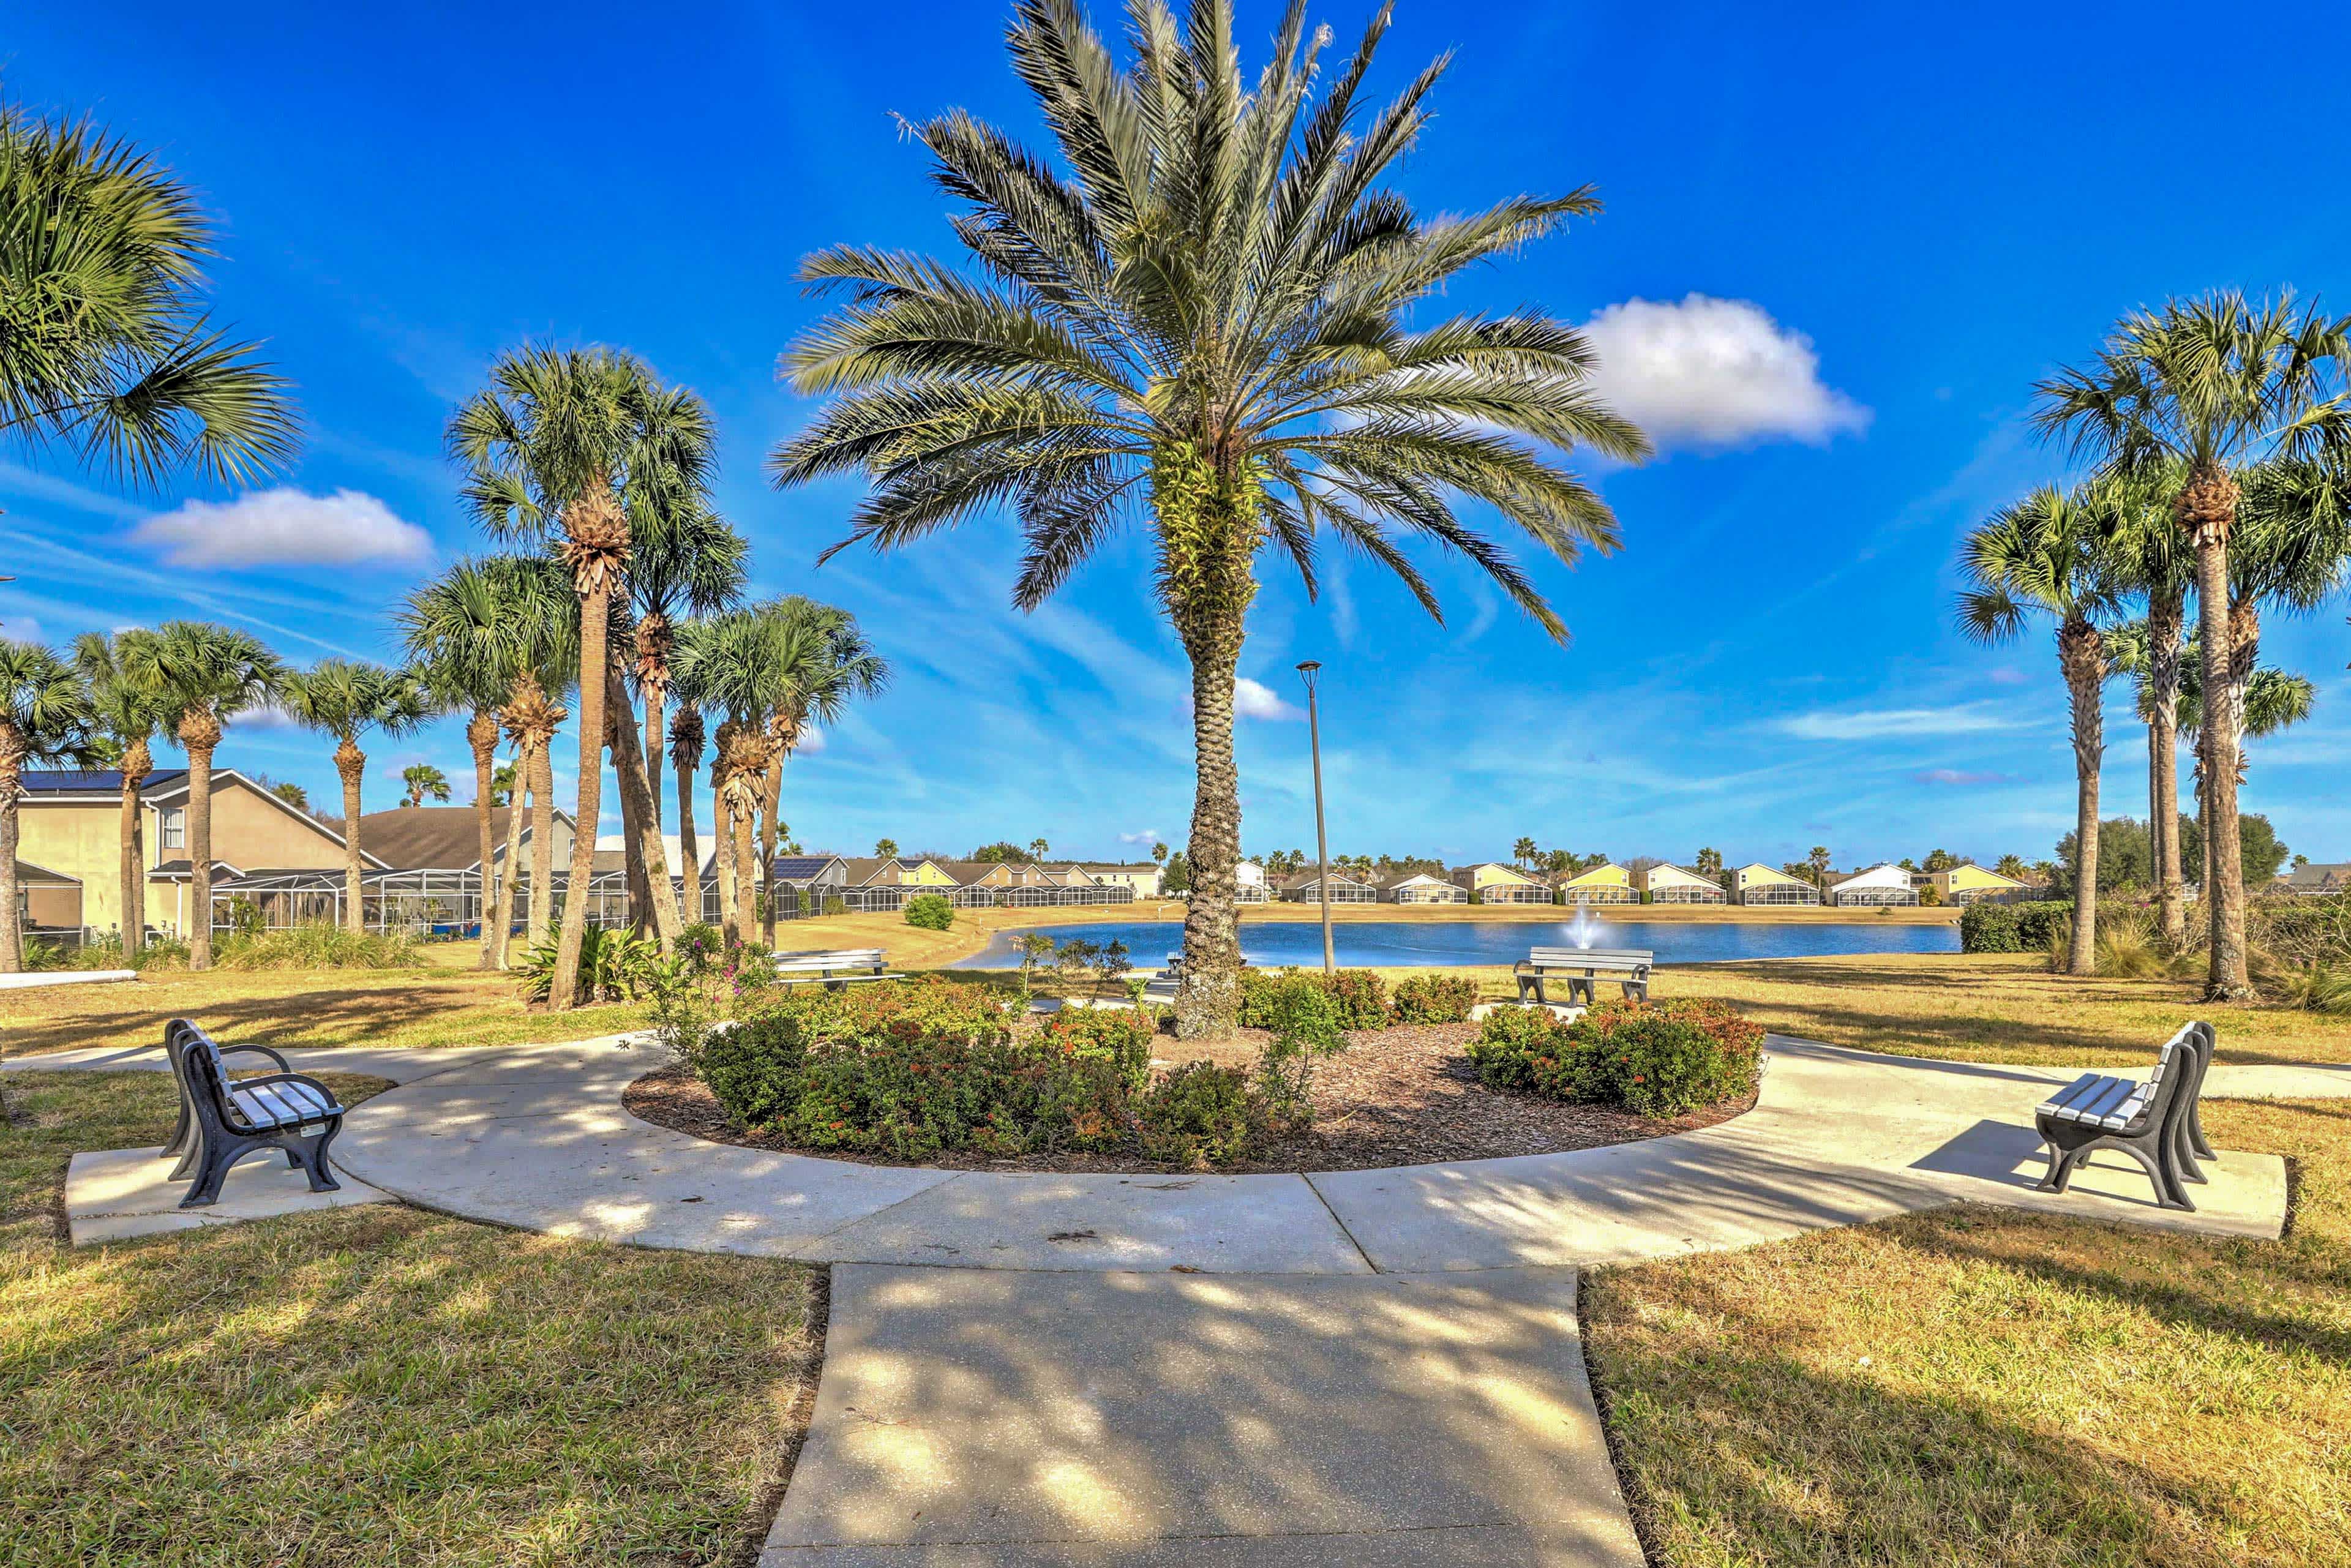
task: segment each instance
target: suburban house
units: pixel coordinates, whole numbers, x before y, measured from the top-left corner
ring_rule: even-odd
[[[1384,901],[1400,904],[1456,904],[1467,902],[1467,892],[1448,880],[1427,872],[1416,872],[1391,876],[1377,883],[1377,896]]]
[[[2351,892],[2351,862],[2309,862],[2281,873],[2273,881],[2274,891],[2312,894]]]
[[[1739,868],[1729,873],[1733,901],[1743,905],[1815,906],[1821,903],[1820,890],[1812,883],[1759,862]]]
[[[2031,884],[1978,865],[1965,864],[1927,874],[1929,885],[1934,887],[1947,904],[1964,905],[1987,901],[2000,902],[2024,896],[2034,891]]]
[[[1722,904],[1728,899],[1722,885],[1686,868],[1662,862],[1636,872],[1634,881],[1645,902],[1656,904]]]
[[[1329,903],[1375,903],[1379,892],[1374,883],[1358,879],[1349,873],[1334,870],[1330,874]],[[1320,904],[1322,900],[1321,874],[1316,871],[1306,871],[1285,880],[1280,886],[1280,896],[1284,901]]]
[[[478,815],[474,806],[404,807],[365,814],[359,821],[362,850],[389,867],[401,869],[480,873]],[[573,824],[570,815],[559,810],[554,812],[554,865],[559,872],[568,871],[572,848]],[[493,865],[502,865],[516,807],[500,806],[492,808]],[[524,875],[531,862],[534,827],[529,808],[524,806],[520,846]],[[607,841],[599,839],[600,853]]]
[[[1560,902],[1566,904],[1610,904],[1636,903],[1637,897],[1631,873],[1623,866],[1612,862],[1579,873],[1562,876],[1556,883]]]
[[[1262,862],[1244,859],[1236,863],[1236,903],[1264,903],[1270,901],[1270,892]]]
[[[1910,873],[1897,864],[1883,863],[1831,883],[1825,901],[1836,906],[1874,906],[1917,905],[1921,900],[1912,883]]]
[[[78,926],[95,932],[122,930],[120,844],[121,775],[118,770],[34,770],[24,773],[19,814],[18,867],[37,867],[45,877],[38,902],[28,890],[26,907],[45,916],[68,913],[68,887],[78,889]],[[341,871],[346,860],[341,832],[291,805],[234,769],[221,768],[212,774],[211,822],[215,880],[309,871]],[[187,774],[183,768],[152,772],[138,791],[146,872],[145,910],[132,914],[148,927],[183,936],[193,927],[189,898],[192,868],[186,852]],[[385,870],[388,862],[366,845],[364,865]]]
[[[28,932],[79,932],[83,925],[83,890],[79,880],[19,858],[16,862],[18,915],[21,928]]]
[[[1479,902],[1502,904],[1547,904],[1552,902],[1552,890],[1544,882],[1504,862],[1480,862],[1454,869],[1450,874],[1452,882]]]
[[[1108,885],[1116,885],[1129,887],[1138,899],[1158,897],[1162,891],[1164,873],[1161,865],[1155,862],[1146,861],[1139,862],[1086,862],[1076,868],[1089,873],[1096,882]]]

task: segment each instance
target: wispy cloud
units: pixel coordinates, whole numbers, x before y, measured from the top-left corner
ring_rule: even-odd
[[[249,493],[227,503],[191,500],[173,512],[147,519],[132,531],[136,543],[159,550],[172,566],[198,569],[262,565],[346,565],[372,560],[419,560],[431,556],[431,537],[421,528],[400,518],[381,499],[347,488],[328,497],[314,497],[289,487]]]
[[[1159,841],[1162,836],[1155,828],[1117,834],[1118,841],[1123,844],[1135,845],[1148,844]]]
[[[1816,445],[1867,427],[1871,411],[1821,379],[1819,357],[1809,337],[1778,323],[1759,305],[1692,293],[1678,302],[1634,299],[1604,308],[1583,328],[1598,360],[1593,384],[1613,408],[1643,428],[1660,445],[1729,446],[1771,439],[1791,439]]]
[[[1294,721],[1305,718],[1303,710],[1279,696],[1272,689],[1259,682],[1246,677],[1239,677],[1235,682],[1234,705],[1236,714],[1242,717],[1283,721]]]
[[[1911,774],[1912,780],[1922,785],[1956,787],[1980,787],[2013,781],[2013,776],[1997,772],[1962,770],[1946,768],[1922,770]]]
[[[2021,727],[2024,721],[2007,716],[1988,704],[1973,703],[1937,707],[1916,707],[1834,712],[1817,711],[1790,716],[1773,722],[1772,728],[1799,738],[1838,741],[1862,741],[1890,738],[1972,734]]]

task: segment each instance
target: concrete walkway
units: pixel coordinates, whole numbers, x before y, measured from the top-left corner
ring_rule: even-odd
[[[811,1432],[762,1558],[763,1568],[1300,1568],[1341,1562],[1373,1568],[1635,1568],[1641,1561],[1586,1385],[1573,1305],[1577,1267],[1739,1246],[1969,1200],[2231,1237],[2275,1237],[2286,1209],[2283,1162],[2226,1150],[2193,1215],[2158,1210],[2137,1166],[2092,1166],[2067,1197],[2042,1194],[2030,1111],[2069,1071],[1896,1059],[1774,1037],[1761,1100],[1750,1114],[1698,1133],[1570,1154],[1303,1176],[1057,1176],[892,1168],[730,1147],[648,1125],[620,1108],[621,1091],[660,1058],[619,1037],[564,1045],[456,1051],[294,1052],[298,1068],[375,1073],[402,1084],[355,1110],[334,1155],[349,1176],[426,1207],[536,1230],[648,1246],[792,1257],[836,1264],[828,1349]],[[2351,1096],[2351,1067],[2216,1066],[2211,1097]],[[95,1051],[10,1060],[8,1069],[160,1067],[159,1054]]]

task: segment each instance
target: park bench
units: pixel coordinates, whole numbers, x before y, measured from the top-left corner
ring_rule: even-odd
[[[1146,983],[1142,995],[1142,1001],[1161,1005],[1174,1006],[1181,981],[1184,959],[1181,951],[1168,954],[1165,967],[1160,974]],[[1246,970],[1249,966],[1244,958],[1240,967]]]
[[[1654,956],[1653,950],[1534,947],[1527,959],[1513,967],[1520,1000],[1549,1005],[1548,981],[1563,980],[1567,988],[1567,1004],[1593,1004],[1596,982],[1606,977],[1619,981],[1624,997],[1646,1001]]]
[[[778,984],[785,986],[816,984],[837,989],[854,983],[903,978],[902,975],[887,972],[883,951],[880,948],[782,952],[772,956]]]
[[[2085,1073],[2036,1108],[2036,1128],[2048,1146],[2049,1170],[2039,1185],[2044,1191],[2065,1192],[2074,1168],[2092,1153],[2110,1147],[2129,1155],[2147,1171],[2161,1207],[2194,1211],[2185,1184],[2207,1182],[2197,1162],[2217,1159],[2200,1127],[2200,1091],[2215,1046],[2214,1031],[2207,1022],[2190,1022],[2166,1042],[2144,1082],[2097,1073]]]
[[[288,1166],[307,1172],[311,1192],[340,1190],[327,1159],[327,1147],[340,1132],[345,1112],[329,1089],[314,1079],[288,1070],[283,1057],[270,1048],[256,1046],[220,1047],[191,1020],[181,1019],[168,1024],[163,1044],[181,1094],[183,1119],[162,1157],[181,1156],[170,1180],[194,1179],[180,1208],[208,1207],[216,1201],[228,1169],[250,1154],[273,1149],[284,1153]],[[232,1081],[225,1058],[246,1051],[268,1057],[280,1071],[258,1077]]]

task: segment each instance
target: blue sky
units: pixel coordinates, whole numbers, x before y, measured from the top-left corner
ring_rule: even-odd
[[[1984,651],[1951,630],[1954,543],[1973,520],[2064,466],[2022,428],[2032,379],[2088,352],[2115,315],[2176,292],[2290,285],[2351,309],[2351,158],[2333,93],[2279,68],[2279,38],[2301,59],[2340,58],[2351,15],[2318,5],[2265,29],[2215,29],[2208,7],[2032,5],[1904,16],[1878,7],[1451,5],[1406,0],[1382,57],[1390,86],[1443,48],[1458,52],[1434,127],[1398,183],[1429,212],[1594,183],[1607,213],[1455,289],[1463,308],[1533,305],[1593,326],[1620,396],[1662,435],[1657,461],[1593,475],[1624,523],[1623,553],[1538,572],[1575,636],[1558,649],[1463,569],[1431,559],[1448,620],[1433,625],[1394,584],[1335,557],[1319,605],[1269,567],[1241,671],[1263,688],[1239,734],[1247,846],[1311,847],[1311,799],[1293,663],[1321,659],[1333,852],[1507,857],[1511,841],[1687,859],[1702,844],[1774,862],[1826,842],[1843,865],[1948,849],[2044,857],[2074,815],[2062,694],[2046,635]],[[911,555],[812,559],[841,533],[852,486],[776,495],[760,460],[814,412],[774,381],[775,355],[814,314],[790,280],[800,256],[840,240],[945,250],[944,206],[890,119],[958,106],[1034,131],[999,47],[1004,5],[968,3],[676,9],[127,5],[19,8],[0,57],[11,97],[102,120],[163,152],[223,221],[214,302],[298,382],[308,444],[273,503],[194,486],[130,497],[38,454],[0,453],[7,632],[63,642],[78,631],[197,614],[251,625],[292,660],[392,652],[385,608],[413,581],[480,542],[456,503],[439,432],[494,354],[527,338],[624,344],[709,400],[724,432],[722,507],[753,542],[756,588],[811,592],[857,612],[899,677],[789,770],[785,816],[806,844],[862,851],[878,836],[956,852],[1000,835],[1094,856],[1183,836],[1191,788],[1181,653],[1154,615],[1141,542],[1113,548],[1044,612],[1012,612],[1010,526],[977,525]],[[2341,604],[2266,637],[2271,659],[2319,683],[2313,721],[2255,749],[2246,801],[2314,859],[2350,859],[2351,637]],[[237,726],[223,760],[335,796],[325,746],[267,722]],[[369,808],[392,805],[406,761],[468,768],[450,725],[372,747]],[[2145,812],[2144,753],[2118,686],[2109,700],[2108,810]],[[226,502],[246,559],[190,557],[183,506]],[[1351,38],[1368,6],[1332,0],[1311,12]],[[1274,14],[1243,6],[1253,63]]]

